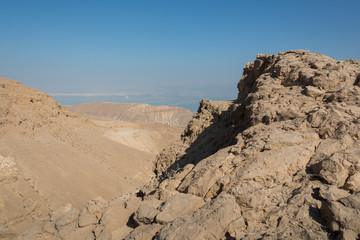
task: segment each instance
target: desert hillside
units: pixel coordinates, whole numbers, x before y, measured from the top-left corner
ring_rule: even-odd
[[[70,106],[65,106],[70,110],[76,113],[88,116],[95,117],[109,118],[114,120],[129,121],[155,122],[178,126],[186,126],[192,117],[192,114],[190,110],[178,107],[160,106],[153,106],[145,104],[133,103],[123,103],[101,102],[94,102],[92,103],[86,103]]]
[[[115,121],[99,121],[95,123],[86,118],[70,112],[57,103],[48,95],[40,91],[25,86],[14,80],[0,78],[0,239],[4,236],[13,236],[12,230],[18,230],[37,220],[46,218],[49,212],[62,205],[70,203],[75,207],[82,207],[89,199],[99,196],[109,200],[120,193],[132,191],[147,182],[153,175],[153,166],[156,154],[177,138],[183,130],[182,128],[156,123],[122,123]]]
[[[112,140],[135,149],[154,154],[158,154],[165,148],[169,147],[170,144],[176,140],[179,139],[184,130],[184,127],[170,125],[166,124],[158,123],[153,123],[137,121],[134,122],[128,121],[110,120],[110,119],[87,116],[90,120],[98,125],[103,127],[104,131],[104,136]]]
[[[260,54],[253,63],[248,63],[238,84],[239,93],[236,100],[218,102],[203,100],[198,111],[187,126],[181,140],[173,144],[157,156],[155,171],[157,176],[137,193],[118,196],[107,202],[99,198],[92,199],[80,209],[64,206],[50,213],[50,217],[40,225],[23,233],[17,239],[172,239],[344,239],[359,239],[360,224],[360,62],[355,60],[339,61],[318,53],[301,50],[280,53],[276,55]]]

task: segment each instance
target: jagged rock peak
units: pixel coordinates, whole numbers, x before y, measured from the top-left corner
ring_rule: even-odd
[[[250,90],[249,88],[258,77],[265,74],[263,77],[270,76],[280,81],[283,86],[312,86],[323,90],[336,89],[341,89],[347,84],[353,85],[354,84],[358,85],[360,78],[359,73],[360,61],[354,60],[338,61],[334,59],[318,53],[311,53],[310,51],[302,50],[292,50],[294,51],[281,52],[277,55],[259,54],[253,63],[249,63],[245,66],[243,76],[238,84],[239,94],[239,99],[245,98]]]

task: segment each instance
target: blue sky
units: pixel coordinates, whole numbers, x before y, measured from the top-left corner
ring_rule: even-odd
[[[242,69],[247,61],[253,61],[258,53],[273,53],[293,49],[308,49],[314,52],[320,52],[337,59],[360,59],[360,20],[359,15],[360,1],[261,1],[211,1],[175,1],[150,1],[113,1],[105,0],[101,1],[9,0],[0,0],[0,76],[18,80],[24,84],[48,92],[82,92],[109,93],[113,92],[140,93],[198,99],[204,98],[223,99],[236,99],[236,85],[242,74]]]

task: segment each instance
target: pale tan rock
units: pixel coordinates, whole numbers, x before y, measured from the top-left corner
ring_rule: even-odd
[[[147,200],[141,203],[140,207],[137,209],[133,217],[135,221],[136,222],[140,225],[145,224],[151,224],[154,220],[157,214],[161,212],[158,209],[162,203],[163,202],[155,199],[152,200]]]
[[[347,179],[344,187],[349,190],[354,191],[360,191],[360,172],[356,172],[356,173],[352,175]]]
[[[160,224],[150,224],[152,225],[147,225],[139,226],[126,237],[125,240],[152,240],[157,232],[164,226]]]
[[[340,187],[344,186],[345,182],[349,175],[349,168],[351,165],[348,161],[344,160],[344,154],[342,153],[337,153],[333,155],[328,159],[324,160],[321,164],[320,176],[329,183],[337,186]]]
[[[229,224],[241,216],[240,210],[233,197],[229,195],[223,195],[218,197],[210,203],[207,204],[193,213],[184,216],[176,219],[170,224],[161,229],[155,239],[218,239],[225,235],[226,229]]]
[[[140,199],[132,196],[129,196],[125,198],[120,198],[110,201],[108,208],[105,209],[100,222],[104,227],[107,230],[113,233],[118,230],[124,228],[127,224],[129,222],[130,218],[139,206],[141,201]],[[126,228],[126,232],[132,231]]]
[[[59,227],[56,226],[57,231],[58,230],[57,234],[54,235],[57,236],[63,239],[67,237],[67,236],[71,234],[78,229],[78,226],[76,221],[74,221],[70,223],[63,226]],[[89,228],[92,226],[88,226]]]
[[[100,219],[102,212],[108,205],[108,202],[104,199],[102,197],[98,197],[91,200],[87,203],[87,209],[90,214],[94,215],[99,219]]]
[[[45,233],[49,233],[51,235],[57,235],[55,234],[59,231],[55,228],[55,223],[50,221],[46,222],[42,225],[42,231]]]
[[[355,193],[350,195],[339,200],[344,206],[355,209],[360,209],[360,193],[358,192]]]
[[[105,211],[102,217],[100,222],[106,229],[110,231],[114,231],[120,228],[125,225],[128,221],[130,216],[132,215],[133,211],[125,209],[117,208],[112,208],[114,209],[109,209]]]
[[[90,225],[94,225],[98,223],[99,221],[99,220],[95,215],[91,214],[90,214],[86,211],[81,210],[80,215],[78,221],[78,226],[81,227],[87,226]]]
[[[337,238],[337,240],[354,240],[358,239],[358,234],[355,232],[351,230],[344,230],[342,231],[341,231]]]
[[[230,223],[230,224],[227,229],[227,233],[228,233],[230,237],[232,237],[236,239],[241,238],[239,237],[243,235],[243,230],[245,230],[246,226],[244,219],[241,217]]]
[[[319,192],[321,197],[330,201],[336,201],[342,198],[348,197],[351,194],[347,191],[342,189],[339,189],[338,187],[330,185],[322,185],[320,188],[320,192]]]
[[[318,88],[311,86],[306,86],[305,89],[305,94],[308,96],[315,98],[315,99],[323,94],[323,91],[322,91]]]
[[[360,218],[360,214],[359,209],[351,208],[352,207],[347,207],[340,203],[338,202],[332,201],[326,203],[323,208],[324,215],[327,216],[327,220],[328,224],[332,229],[334,231],[338,231],[338,229],[346,229],[351,230],[359,234],[360,232],[360,222],[357,220]]]
[[[109,231],[105,229],[101,231],[99,235],[97,235],[96,239],[99,240],[110,240],[114,239],[112,237],[112,233]]]
[[[92,226],[85,226],[87,227],[77,228],[72,231],[66,231],[64,230],[60,231],[59,235],[64,239],[76,239],[91,240],[95,240],[93,232],[94,227]]]
[[[24,239],[35,240],[42,239],[40,240],[46,239],[45,236],[47,235],[46,233],[44,237],[43,233],[41,231],[41,226],[39,225],[33,225],[25,231],[20,235],[17,236],[11,232],[7,231],[6,230],[2,236],[2,234],[3,232],[0,233],[0,237],[5,238],[5,240],[10,239],[20,240]]]
[[[265,209],[269,207],[275,203],[276,200],[279,203],[286,201],[287,193],[288,189],[287,189],[280,185],[274,185],[270,187],[266,187],[261,184],[251,180],[235,186],[230,190],[231,194],[236,197],[236,200],[239,205],[244,207],[249,208],[256,210]]]
[[[180,193],[173,196],[168,200],[165,203],[161,208],[160,210],[161,212],[156,215],[156,222],[162,224],[166,224],[172,221],[177,218],[196,210],[204,205],[205,203],[203,199],[199,197],[190,194],[186,194]]]
[[[228,149],[223,149],[225,150],[220,151],[204,160],[195,167],[192,170],[185,178],[182,182],[178,189],[179,191],[193,194],[202,197],[204,197],[211,187],[218,180],[223,177],[226,172],[228,165],[232,165],[232,161],[235,156],[233,155],[228,156]]]
[[[95,237],[99,237],[99,236],[104,229],[105,228],[101,225],[96,225],[94,228],[93,232],[95,236]]]
[[[69,210],[65,215],[58,219],[55,223],[56,228],[58,229],[77,220],[79,216],[79,210],[73,208]]]
[[[122,227],[114,231],[111,231],[112,235],[112,239],[123,239],[131,233],[134,229],[132,227],[126,226],[122,226]]]
[[[52,212],[50,215],[50,221],[54,222],[55,221],[59,219],[59,218],[63,216],[69,211],[72,209],[72,205],[69,203],[65,205],[61,207],[60,207]]]

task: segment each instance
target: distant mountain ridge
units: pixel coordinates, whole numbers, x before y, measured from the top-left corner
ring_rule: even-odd
[[[178,107],[160,106],[154,106],[146,104],[134,103],[124,103],[102,102],[94,102],[90,103],[86,103],[70,106],[64,106],[71,111],[79,114],[84,115],[96,117],[102,117],[109,118],[117,120],[126,121],[132,121],[155,122],[171,125],[180,126],[185,126],[191,120],[192,116],[192,112],[187,109]]]

